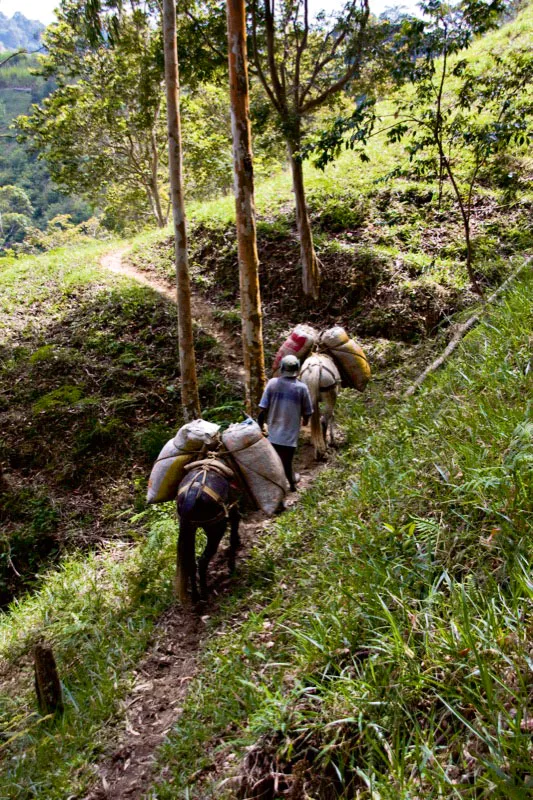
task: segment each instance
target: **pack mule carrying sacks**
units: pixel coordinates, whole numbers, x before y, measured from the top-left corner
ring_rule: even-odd
[[[257,504],[265,513],[270,514],[274,513],[285,495],[289,490],[289,486],[280,457],[254,420],[249,419],[243,422],[230,425],[222,435],[222,442],[234,460],[249,490]]]
[[[362,393],[371,375],[370,367],[362,348],[352,339],[348,335],[342,327],[336,326],[323,332],[319,339],[319,346],[333,358],[341,374],[343,385],[355,388]]]
[[[274,359],[272,368],[274,376],[279,369],[280,363],[283,357],[287,355],[294,355],[299,359],[301,365],[312,350],[316,343],[318,338],[318,332],[310,326],[305,324],[299,324],[294,328],[289,336],[278,350]]]
[[[191,422],[181,427],[175,437],[167,442],[161,451],[152,469],[148,483],[147,504],[164,502],[175,499],[179,485],[185,473],[185,467],[191,462],[199,459],[203,453],[216,446],[218,440],[217,436],[220,429],[219,425],[199,419]]]

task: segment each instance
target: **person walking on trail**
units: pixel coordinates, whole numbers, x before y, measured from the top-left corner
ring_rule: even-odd
[[[293,459],[297,448],[301,418],[306,426],[313,412],[313,406],[310,394],[306,385],[297,378],[301,364],[295,355],[287,355],[280,361],[280,377],[269,380],[259,404],[260,411],[258,417],[258,422],[262,429],[266,419],[268,426],[268,438],[280,456],[290,487],[290,491],[294,491],[298,478],[293,471]]]

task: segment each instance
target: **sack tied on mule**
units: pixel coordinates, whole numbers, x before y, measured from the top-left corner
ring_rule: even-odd
[[[295,355],[299,360],[301,365],[311,352],[316,344],[318,339],[318,332],[313,328],[306,324],[298,324],[292,331],[289,336],[281,346],[277,352],[272,365],[273,375],[277,376],[281,360],[288,355]]]
[[[260,509],[270,515],[274,513],[289,490],[289,486],[280,457],[269,441],[263,434],[259,426],[255,421],[249,419],[243,422],[230,425],[222,435],[222,441],[224,446],[232,456],[250,492]]]
[[[148,483],[147,504],[159,503],[175,499],[179,485],[185,473],[185,469],[188,464],[199,459],[208,451],[216,447],[219,442],[218,433],[220,429],[220,425],[199,419],[183,425],[179,430],[175,437],[167,442],[161,451],[152,469]]]
[[[363,392],[371,376],[370,366],[362,349],[354,340],[349,337],[344,328],[336,326],[321,333],[319,340],[319,348],[332,357],[340,372],[343,386],[356,389]]]
[[[330,356],[322,354],[315,354],[306,359],[299,374],[300,380],[306,381],[307,373],[311,373],[316,370],[319,375],[319,389],[323,392],[333,389],[336,385],[341,383],[341,375],[334,361]]]

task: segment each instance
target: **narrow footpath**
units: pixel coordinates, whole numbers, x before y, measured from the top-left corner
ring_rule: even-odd
[[[224,357],[224,371],[230,380],[244,386],[244,371],[240,354],[240,335],[228,332],[215,317],[213,305],[203,298],[191,287],[191,300],[193,320],[205,331],[214,337],[219,344]],[[100,263],[103,268],[113,273],[127,277],[151,289],[173,303],[177,304],[176,287],[138,269],[129,263],[126,258],[129,248],[122,248],[106,255],[101,259]]]
[[[221,599],[238,580],[239,563],[245,561],[257,539],[267,531],[270,521],[261,511],[245,515],[240,527],[242,546],[238,554],[237,575],[229,577],[224,543],[211,563],[209,572],[210,598],[198,611],[185,611],[177,604],[170,607],[159,620],[144,658],[135,670],[132,690],[120,705],[118,717],[110,725],[107,747],[101,760],[95,764],[95,779],[92,789],[82,800],[141,800],[160,775],[156,770],[156,751],[178,719],[187,695],[188,687],[197,670],[197,656],[205,637],[206,622],[217,610]],[[193,317],[196,323],[218,340],[234,381],[243,383],[239,337],[228,334],[217,322],[210,304],[194,294],[193,299]],[[109,254],[100,261],[105,270],[129,277],[150,288],[175,303],[175,290],[129,265],[125,260],[127,248]],[[315,462],[312,445],[305,439],[300,446],[296,458],[295,467],[301,477],[297,492],[289,495],[287,506],[297,503],[299,494],[307,489],[326,464]]]

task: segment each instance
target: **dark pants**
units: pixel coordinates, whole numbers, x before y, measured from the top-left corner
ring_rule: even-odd
[[[291,447],[272,443],[272,445],[279,455],[281,459],[284,468],[285,474],[289,482],[291,491],[295,491],[295,486],[292,465],[294,456],[296,451],[296,447]]]

